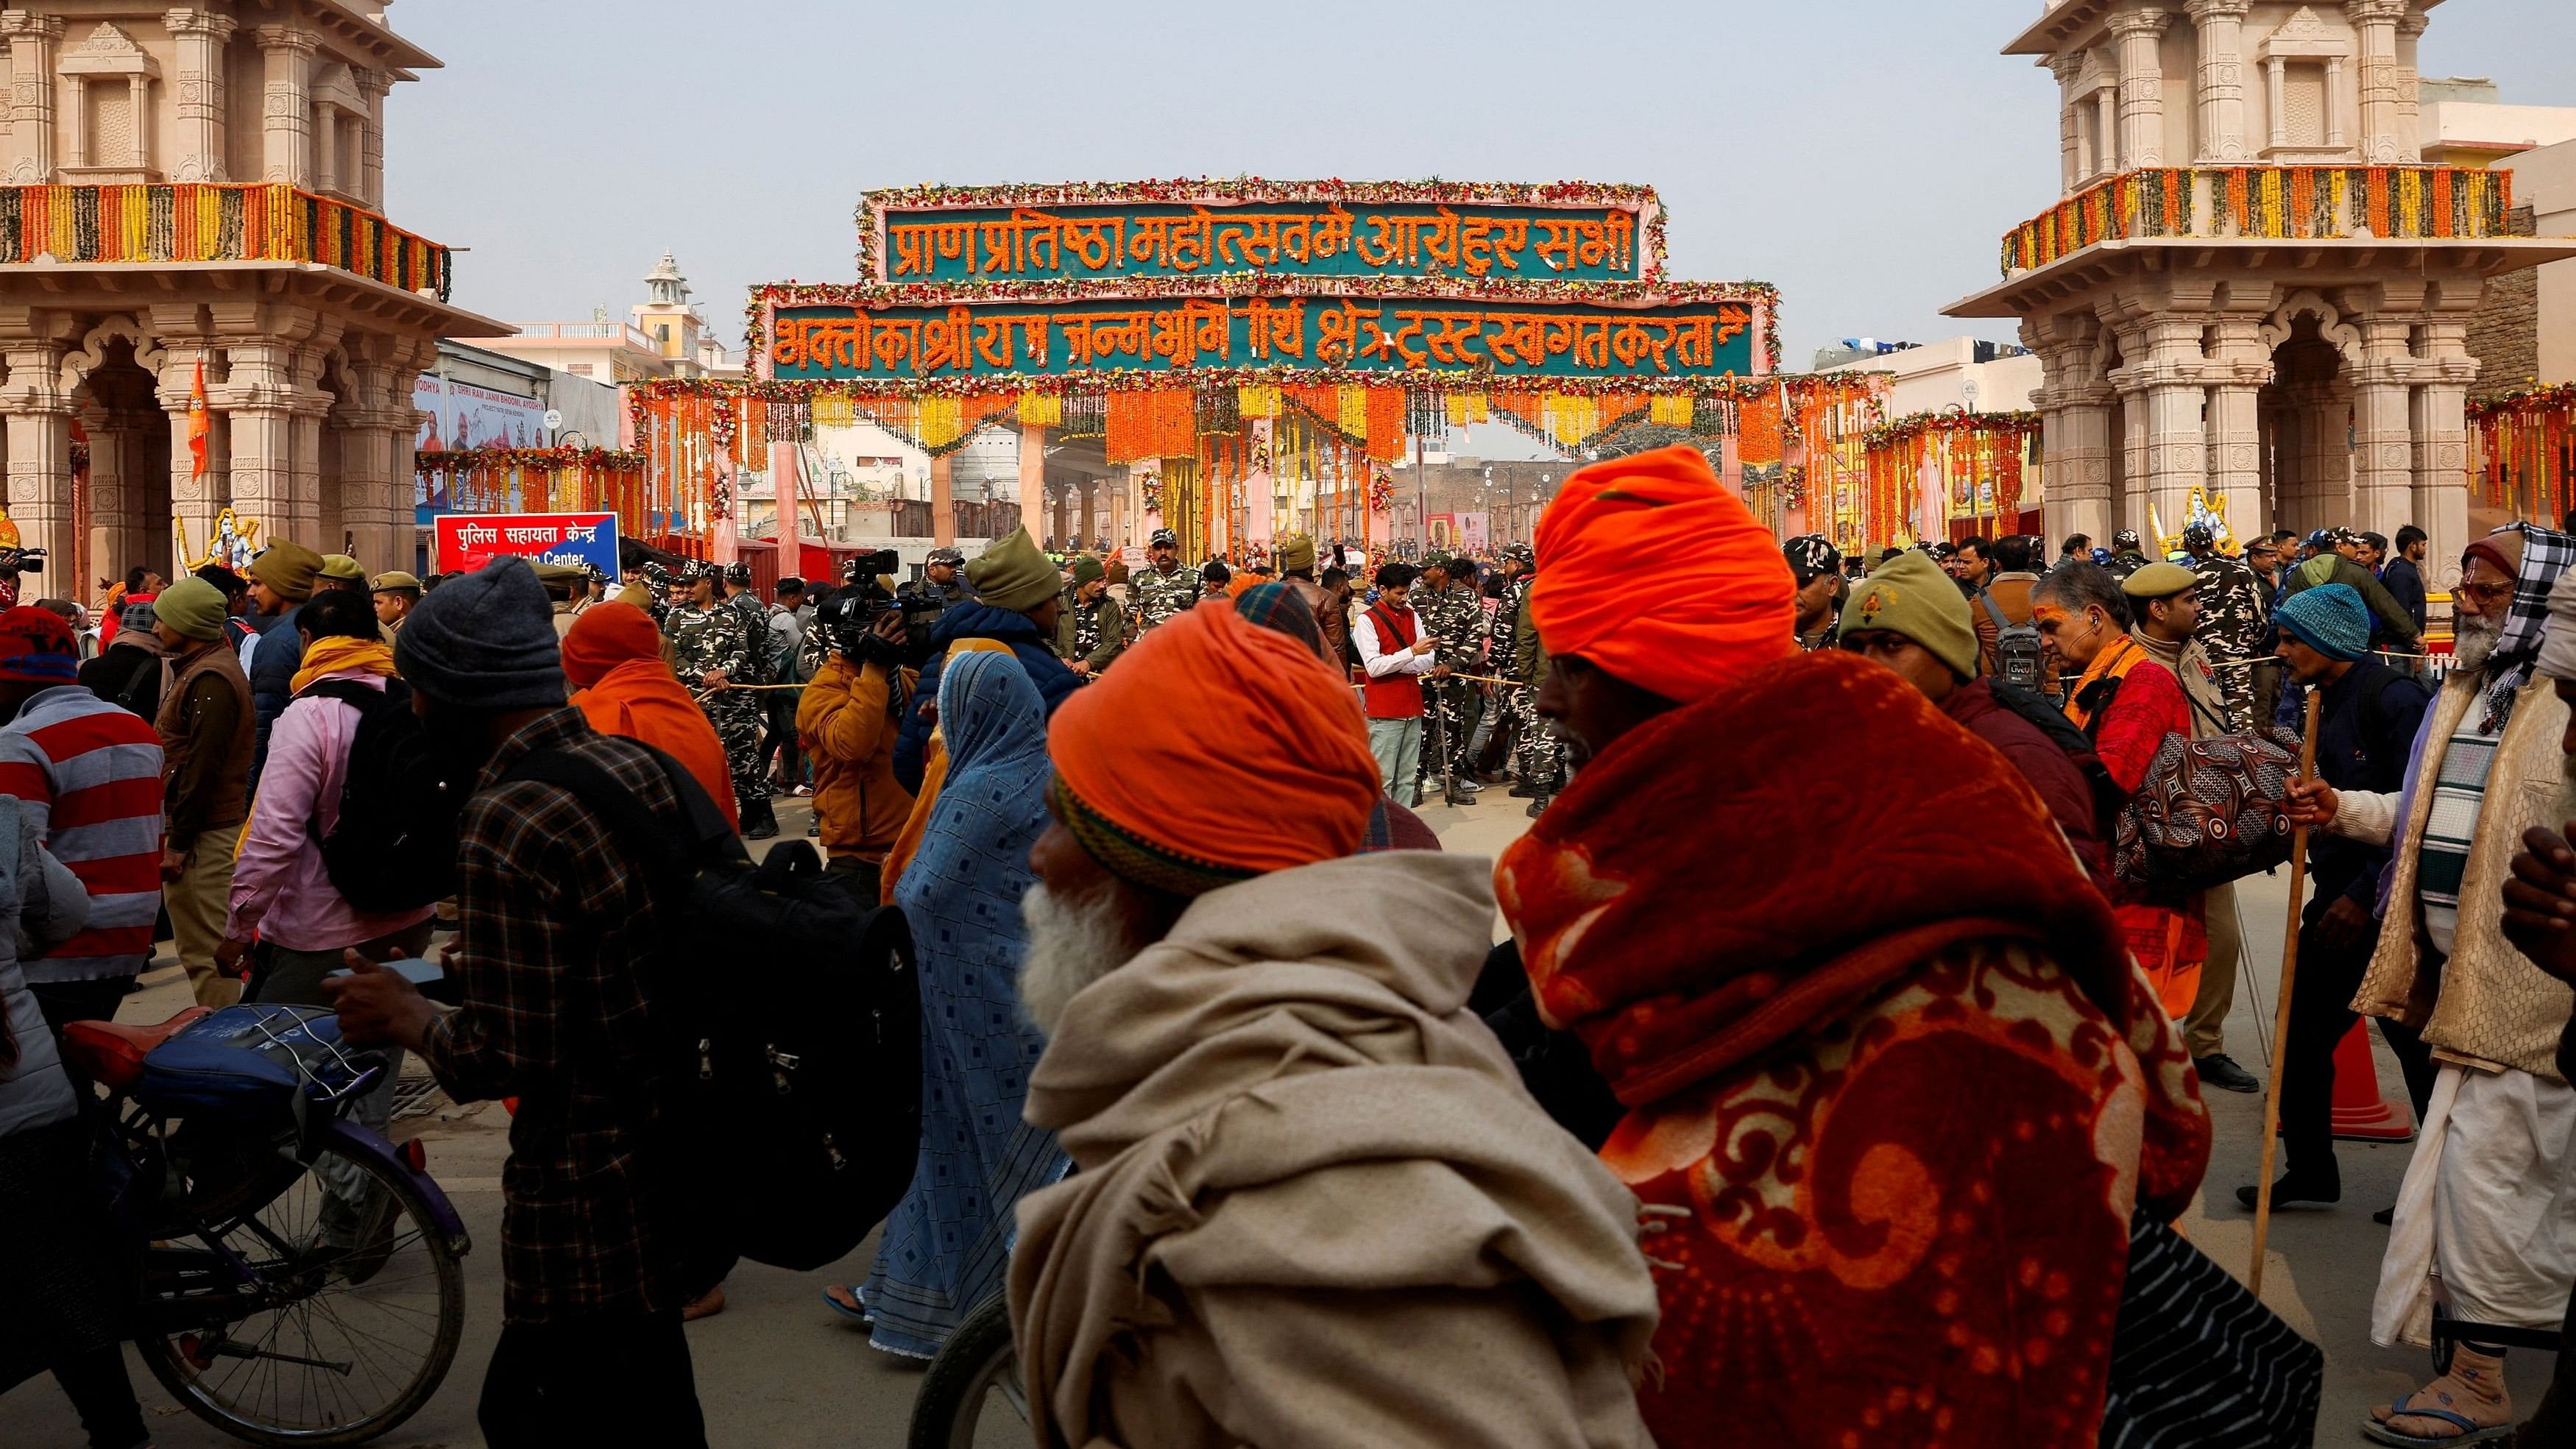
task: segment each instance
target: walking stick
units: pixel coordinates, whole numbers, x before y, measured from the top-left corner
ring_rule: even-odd
[[[2249,1287],[2260,1298],[2271,1208],[2279,1124],[2279,1097],[2284,1073],[2298,950],[2298,920],[2305,881],[2305,850],[2308,828],[2302,824],[2293,829],[2290,860],[2289,907],[2280,977],[2276,987],[2275,1019],[2264,1118]],[[2312,694],[2305,723],[2298,779],[2303,782],[2313,778],[2322,699]]]

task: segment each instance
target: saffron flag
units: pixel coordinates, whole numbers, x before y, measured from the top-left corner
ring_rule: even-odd
[[[191,480],[203,478],[207,467],[207,444],[210,427],[203,364],[201,359],[194,367],[187,423],[187,439],[192,461]]]

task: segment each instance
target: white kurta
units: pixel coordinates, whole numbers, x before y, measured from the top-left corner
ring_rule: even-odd
[[[2400,1194],[2374,1303],[2371,1337],[2380,1345],[2429,1342],[2431,1307],[2438,1298],[2455,1318],[2501,1326],[2554,1329],[2566,1316],[2576,1265],[2576,1089],[2517,1070],[2484,1070],[2443,1063]]]

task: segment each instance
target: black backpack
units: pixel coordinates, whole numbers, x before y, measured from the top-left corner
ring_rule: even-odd
[[[319,803],[307,830],[316,839],[331,886],[357,910],[384,915],[430,905],[454,894],[458,815],[464,795],[463,781],[451,784],[411,705],[411,690],[401,680],[387,680],[382,691],[352,680],[324,679],[307,687],[297,696],[336,699],[359,709],[360,719],[351,747],[335,826],[326,837],[320,828]]]
[[[2036,693],[2000,678],[1989,678],[1989,690],[1999,706],[2036,727],[2061,749],[2084,777],[2095,806],[2097,838],[2107,851],[2113,839],[2116,823],[2128,803],[2128,793],[2120,788],[2099,756],[2094,740],[2061,710]]]
[[[653,751],[690,817],[683,835],[604,769],[561,750],[524,755],[505,776],[566,788],[609,823],[611,848],[632,848],[649,873],[660,947],[644,960],[644,985],[665,1101],[693,1243],[794,1271],[818,1269],[848,1254],[889,1213],[910,1185],[918,1154],[921,1086],[919,1004],[909,933],[899,909],[860,902],[804,841],[781,842],[757,865],[694,778],[669,756]]]
[[[2028,621],[2018,624],[2009,622],[1990,592],[1981,590],[1978,597],[1997,630],[1995,678],[2028,691],[2036,691],[2042,681],[2044,670],[2044,648],[2035,622]]]

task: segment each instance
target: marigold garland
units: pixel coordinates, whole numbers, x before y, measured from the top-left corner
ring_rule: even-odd
[[[2195,224],[2197,197],[2206,189],[2215,213],[2237,236],[2275,239],[2352,237],[2364,230],[2381,239],[2483,238],[2507,235],[2513,206],[2512,171],[2456,167],[2242,166],[2222,168],[2154,168],[2108,177],[2004,235],[2000,266],[2005,275],[2051,264],[2065,255],[2104,241],[2138,238],[2211,236],[2219,232]]]

